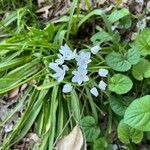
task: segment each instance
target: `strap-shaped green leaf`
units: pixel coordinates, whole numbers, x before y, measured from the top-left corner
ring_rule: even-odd
[[[10,72],[5,76],[1,78],[0,79],[0,94],[4,93],[18,86],[26,80],[29,81],[27,80],[31,80],[30,77],[35,75],[39,70],[39,67],[37,66],[40,60],[38,59],[36,59],[22,66],[17,68],[14,70]]]
[[[125,8],[124,8],[120,10],[116,10],[110,14],[109,18],[108,18],[111,23],[113,23],[126,16],[130,14],[129,10]]]

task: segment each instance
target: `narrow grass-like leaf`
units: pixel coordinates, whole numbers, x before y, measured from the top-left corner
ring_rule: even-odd
[[[101,16],[101,15],[103,11],[99,9],[96,9],[94,10],[87,15],[82,19],[81,20],[78,24],[78,28],[90,18],[95,15],[97,15]]]
[[[70,15],[68,24],[67,33],[67,38],[68,40],[69,36],[72,26],[73,22],[73,15],[75,11],[75,9],[77,6],[78,0],[73,0],[72,7],[71,5],[70,11]]]
[[[40,92],[37,99],[35,103],[32,107],[28,107],[28,108],[21,119],[16,125],[13,131],[8,137],[4,143],[3,146],[3,148],[7,148],[6,149],[24,137],[31,127],[40,111],[43,103],[43,100],[46,95],[48,91],[49,90],[44,90]]]
[[[7,61],[7,59],[4,61],[0,63],[0,71],[5,71],[7,69],[15,67],[21,64],[25,64],[26,63],[30,60],[31,60],[31,56],[27,56],[25,57],[21,57],[13,59],[9,61],[9,58]]]
[[[0,121],[0,126],[3,126],[14,114],[22,109],[24,105],[25,101],[26,100],[28,95],[31,90],[31,88],[29,88],[24,94],[20,101],[18,103],[15,107],[16,108],[13,108],[10,112],[9,111],[7,116],[1,123]]]
[[[55,136],[56,128],[55,129],[56,125],[56,114],[58,103],[58,97],[57,99],[58,93],[58,86],[55,86],[52,91],[51,102],[50,112],[50,116],[49,120],[50,124],[49,135],[49,139],[48,144],[49,150],[53,150],[54,147],[53,146]]]
[[[38,59],[36,59],[22,66],[17,68],[14,70],[10,72],[5,76],[1,78],[0,79],[0,94],[4,93],[14,88],[15,87],[16,87],[23,81],[27,79],[38,72],[39,70],[38,66],[37,66],[40,60]]]
[[[86,87],[87,100],[88,98],[90,105],[90,106],[92,110],[92,115],[94,118],[96,122],[97,125],[98,121],[98,116],[96,106],[92,97],[89,89]]]
[[[77,121],[79,122],[81,118],[80,109],[80,105],[78,96],[75,90],[74,89],[71,93],[71,101],[70,99],[71,103],[70,101],[71,107],[71,109],[74,116]]]

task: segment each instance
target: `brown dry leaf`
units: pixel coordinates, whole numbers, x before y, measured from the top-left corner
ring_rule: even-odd
[[[18,96],[19,92],[19,87],[18,87],[14,89],[9,92],[8,96],[9,98],[13,98],[17,96]]]
[[[137,32],[133,32],[131,35],[131,41],[134,41],[136,38],[138,34]]]
[[[80,128],[77,124],[73,129],[68,135],[61,139],[57,142],[55,150],[81,150],[81,149],[83,145],[84,141],[81,129]]]
[[[40,145],[41,141],[41,140],[36,133],[29,133],[28,136],[27,141],[30,141],[28,142],[33,141],[35,143],[39,143]]]
[[[146,9],[149,10],[150,8],[150,1],[148,2],[147,3]]]
[[[107,1],[107,0],[95,0],[95,2],[99,5],[97,6],[102,5]]]
[[[43,2],[44,4],[45,0],[37,0],[38,6],[39,7],[43,6],[42,5]]]
[[[9,112],[9,110],[8,105],[3,105],[1,106],[0,107],[0,120],[4,120],[7,116],[7,112]]]
[[[27,87],[28,86],[26,82],[25,84],[22,85],[20,89],[21,92],[25,90]]]
[[[33,85],[36,85],[37,81],[36,80],[32,80],[29,82]]]
[[[42,13],[42,17],[47,19],[49,16],[49,9],[53,6],[51,5],[47,6],[45,6],[35,12],[38,13]]]

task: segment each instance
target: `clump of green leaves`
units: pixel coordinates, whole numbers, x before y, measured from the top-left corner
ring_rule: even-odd
[[[29,7],[22,8],[12,12],[2,20],[0,28],[4,36],[0,44],[0,84],[0,94],[4,94],[15,88],[20,86],[26,82],[28,85],[27,92],[22,93],[22,100],[16,103],[21,106],[24,100],[27,104],[23,109],[20,120],[15,125],[12,132],[5,136],[0,148],[7,149],[24,138],[30,130],[35,133],[41,138],[41,143],[35,143],[31,149],[52,150],[60,137],[64,136],[70,132],[76,124],[80,124],[85,140],[90,148],[96,150],[113,149],[115,140],[111,139],[113,132],[113,128],[118,134],[118,139],[129,148],[142,141],[144,132],[150,130],[150,94],[150,64],[149,58],[150,52],[150,29],[147,28],[139,32],[135,41],[131,42],[122,38],[122,36],[117,29],[112,30],[113,25],[117,22],[120,26],[120,30],[124,31],[132,26],[132,16],[128,9],[125,8],[118,10],[116,6],[112,12],[105,13],[102,9],[96,9],[84,15],[82,13],[79,7],[79,1],[74,0],[68,15],[62,17],[49,23],[43,28],[39,28],[39,24],[35,26],[33,22],[28,25],[25,20],[25,16],[35,19],[35,15],[31,15]],[[96,54],[91,56],[91,61],[88,68],[89,81],[79,85],[73,84],[73,90],[69,93],[62,93],[62,85],[70,82],[70,74],[71,70],[67,74],[67,78],[59,83],[53,77],[53,72],[49,69],[48,65],[56,60],[60,47],[63,43],[67,43],[71,49],[77,48],[77,50],[88,51],[95,45],[99,45],[100,49]],[[84,44],[79,43],[76,39],[80,30],[88,24],[91,17],[97,20],[101,19],[101,26],[97,25],[94,33],[87,38],[88,42],[83,41]],[[99,88],[99,81],[104,81],[106,89],[97,89],[99,95],[95,96],[90,93],[91,86]],[[106,77],[98,76],[98,69],[106,68],[110,72]],[[71,69],[75,66],[74,62],[67,61],[66,63]],[[1,127],[9,120],[9,116],[0,122]],[[30,80],[36,80],[36,84],[31,84]],[[9,28],[14,32],[8,32],[7,28]],[[14,107],[13,114],[17,112]],[[76,46],[80,44],[79,48]]]

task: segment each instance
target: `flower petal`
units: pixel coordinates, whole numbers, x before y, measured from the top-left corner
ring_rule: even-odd
[[[91,48],[91,53],[93,54],[97,54],[100,49],[101,49],[99,45],[97,45]]]
[[[49,63],[49,68],[55,71],[56,69],[57,71],[58,65],[57,63]]]
[[[68,83],[69,84],[65,84],[63,87],[62,91],[63,93],[67,93],[72,91],[73,87],[72,85]]]
[[[99,69],[99,73],[98,71],[99,76],[104,77],[106,77],[109,72],[108,70],[104,69]]]
[[[103,81],[101,80],[99,84],[99,88],[104,91],[105,89],[106,91],[107,84]]]
[[[93,87],[90,91],[92,95],[93,94],[96,98],[99,94],[97,88]]]

